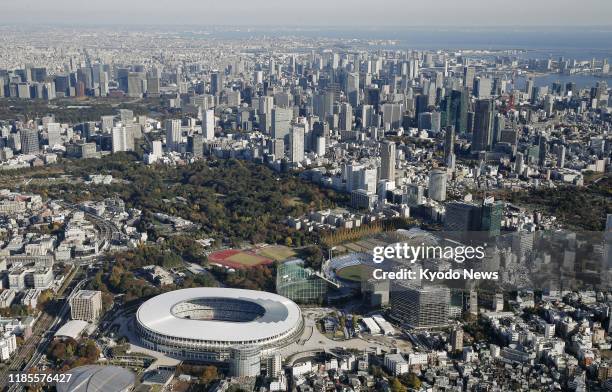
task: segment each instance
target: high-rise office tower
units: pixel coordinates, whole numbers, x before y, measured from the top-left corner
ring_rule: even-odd
[[[474,96],[480,99],[486,99],[490,98],[492,89],[492,83],[491,79],[484,77],[480,77],[475,79],[474,84],[475,82],[474,89]]]
[[[524,157],[523,153],[519,152],[516,153],[514,168],[515,172],[519,174],[520,175],[522,175],[524,168]]]
[[[453,352],[462,351],[463,349],[463,331],[460,326],[456,328],[451,331],[451,349]]]
[[[192,153],[195,157],[199,158],[203,157],[203,135],[201,134],[192,134],[194,135],[188,137],[188,151]]]
[[[144,91],[143,88],[143,83],[142,83],[144,76],[142,73],[136,72],[129,72],[128,77],[128,89],[127,93],[128,97],[142,97]]]
[[[293,126],[289,134],[289,140],[290,144],[289,153],[289,158],[290,162],[295,163],[301,162],[304,158],[304,138],[305,128],[304,124],[299,124]]]
[[[505,122],[505,118],[502,113],[497,113],[493,116],[493,120],[492,137],[491,146],[494,147],[500,141],[502,132],[505,128],[506,120]]]
[[[53,148],[53,146],[61,144],[61,127],[59,123],[51,122],[47,124],[47,134],[48,144],[50,148]]]
[[[163,155],[162,142],[159,140],[156,140],[152,141],[152,147],[151,154],[155,156],[156,157],[160,157]]]
[[[454,126],[446,126],[445,137],[444,152],[445,162],[447,161],[450,155],[454,153],[455,137],[455,131]]]
[[[501,231],[501,223],[503,212],[503,203],[496,201],[485,199],[481,207],[481,216],[480,231],[486,232],[489,237],[499,236]]]
[[[347,131],[352,130],[352,126],[353,112],[351,105],[348,103],[342,103],[340,108],[339,125],[339,129],[342,131]]]
[[[23,154],[37,154],[40,152],[38,130],[34,129],[27,128],[20,130],[21,152]]]
[[[101,128],[103,133],[109,133],[111,132],[113,127],[114,127],[114,116],[110,115],[108,116],[102,116],[101,119]]]
[[[367,128],[371,126],[375,126],[378,124],[374,124],[374,119],[373,121],[375,114],[374,109],[372,105],[362,105],[360,119],[361,117],[361,124],[362,128]]]
[[[346,91],[349,103],[354,107],[358,106],[360,102],[359,97],[359,73],[348,73],[346,80]]]
[[[444,226],[445,231],[461,233],[472,231],[479,231],[480,227],[480,219],[481,219],[479,207],[475,204],[455,201],[453,201],[446,204],[446,208]]]
[[[415,109],[415,113],[418,118],[419,113],[420,114],[427,111],[428,107],[428,96],[426,95],[418,95],[416,96]]]
[[[530,95],[531,95],[535,85],[534,81],[530,76],[530,78],[526,80],[525,88],[525,92]]]
[[[450,297],[450,290],[446,287],[431,286],[429,287],[411,287],[406,283],[403,282],[396,285],[390,293],[390,299],[391,317],[406,325],[411,328],[417,329],[441,327],[448,325],[449,319]]]
[[[202,124],[202,131],[204,135],[206,141],[214,140],[215,136],[215,131],[216,123],[214,110],[209,109],[204,111],[203,115]]]
[[[476,290],[470,290],[468,296],[469,296],[468,301],[468,310],[470,314],[477,315],[478,313],[478,294]]]
[[[381,179],[386,180],[395,181],[396,154],[396,146],[394,142],[386,141],[381,144]]]
[[[211,78],[210,93],[214,95],[218,94],[223,90],[224,86],[224,74],[221,70],[221,72],[214,72],[211,74]]]
[[[173,151],[178,149],[178,145],[182,142],[182,137],[181,120],[177,119],[169,119],[165,121],[166,135],[166,146],[169,151]]]
[[[483,100],[478,100],[475,105],[474,126],[472,141],[472,152],[483,151],[487,151],[491,150],[492,140],[492,126],[493,104],[490,99],[485,99]]]
[[[467,132],[468,128],[467,124],[468,102],[468,94],[466,89],[462,88],[461,90],[452,90],[445,98],[444,102],[442,103],[442,107],[445,114],[445,121],[443,121],[444,126],[453,125],[457,133],[462,133]]]
[[[272,118],[272,138],[284,138],[288,135],[291,128],[291,122],[293,119],[293,110],[289,108],[273,108],[271,116]]]
[[[270,153],[273,154],[275,159],[281,159],[285,158],[285,146],[284,139],[270,139],[268,142],[268,148]]]
[[[545,165],[547,155],[548,151],[548,141],[545,135],[539,135],[538,140],[538,165],[542,167]]]
[[[346,177],[347,181],[346,186],[347,191],[350,192],[361,189],[371,194],[376,192],[377,176],[377,171],[373,168],[366,167],[362,165],[346,165]]]
[[[160,94],[160,78],[156,76],[151,75],[147,77],[147,95],[150,96],[156,96]]]
[[[120,126],[122,127],[114,127],[112,131],[112,152],[115,153],[125,151],[129,151],[133,150],[133,135],[130,131],[130,127]]]
[[[469,66],[465,66],[463,72],[463,86],[471,90],[473,87],[475,74],[475,70],[473,67]]]
[[[392,129],[398,129],[401,125],[402,116],[404,111],[403,105],[401,104],[386,103],[382,105],[383,125],[388,125]]]
[[[128,90],[128,78],[130,71],[128,68],[121,68],[117,69],[117,80],[120,91],[121,90],[127,94]]]
[[[429,176],[428,187],[429,189],[428,194],[431,199],[438,201],[446,201],[446,195],[447,175],[446,170],[442,169],[435,169],[430,172]]]
[[[564,145],[560,145],[557,149],[557,165],[559,168],[563,168],[565,166],[565,162],[566,148]]]
[[[133,123],[134,119],[134,113],[132,110],[126,109],[120,109],[119,111],[120,121],[121,121],[123,125],[129,125]]]

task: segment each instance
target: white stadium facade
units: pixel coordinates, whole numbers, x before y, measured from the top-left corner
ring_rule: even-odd
[[[260,357],[267,357],[275,351],[296,341],[303,331],[304,325],[301,310],[293,301],[273,293],[258,291],[227,288],[192,288],[168,292],[152,298],[141,305],[136,313],[136,326],[142,344],[148,348],[181,360],[211,362],[227,362],[238,348],[248,346],[252,352],[258,352]]]

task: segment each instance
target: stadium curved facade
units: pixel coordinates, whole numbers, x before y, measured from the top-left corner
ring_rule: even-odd
[[[303,330],[303,319],[300,308],[291,300],[276,294],[258,291],[226,288],[191,288],[165,293],[148,300],[139,307],[136,316],[136,328],[142,344],[148,348],[181,360],[200,361],[225,362],[229,360],[232,347],[243,346],[257,347],[262,356],[266,357],[277,349],[289,345],[298,339]]]

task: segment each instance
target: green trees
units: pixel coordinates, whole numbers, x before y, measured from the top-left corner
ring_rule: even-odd
[[[44,194],[51,198],[59,198],[74,202],[91,199],[98,200],[118,196],[126,202],[126,207],[137,208],[143,212],[139,229],[148,231],[154,241],[159,236],[169,237],[168,233],[159,233],[159,224],[153,214],[159,212],[182,217],[200,225],[199,235],[220,239],[235,246],[247,241],[253,243],[285,243],[289,237],[293,246],[313,242],[318,236],[314,233],[304,233],[287,228],[284,222],[287,216],[299,216],[312,209],[330,208],[347,201],[347,196],[305,182],[291,174],[274,172],[266,166],[234,159],[199,161],[185,166],[155,165],[148,166],[136,161],[137,157],[133,154],[116,154],[95,160],[63,160],[54,176],[65,174],[84,179],[89,173],[111,174],[117,181],[107,185],[96,185],[73,181],[49,183],[34,182],[27,187],[28,191]]]
[[[419,389],[421,386],[421,382],[417,375],[413,373],[408,373],[401,375],[399,378],[403,385],[404,385],[411,389]]]
[[[66,370],[78,366],[95,363],[98,360],[100,352],[94,341],[89,339],[83,339],[79,342],[70,338],[59,340],[54,340],[49,347],[47,353],[47,357],[59,368]]]
[[[392,392],[407,392],[407,388],[400,382],[398,378],[393,378],[390,383],[390,388]]]

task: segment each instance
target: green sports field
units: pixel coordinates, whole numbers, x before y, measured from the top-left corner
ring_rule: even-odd
[[[258,250],[257,249],[257,254],[265,257],[270,258],[276,261],[283,261],[296,255],[296,254],[291,248],[284,246],[276,245],[274,246],[267,246]]]
[[[269,262],[268,258],[256,255],[251,253],[245,252],[241,252],[233,255],[227,258],[228,261],[239,264],[245,266],[252,266],[261,264],[265,264]]]
[[[374,268],[372,266],[361,264],[357,265],[349,266],[336,271],[336,274],[339,278],[355,282],[360,282],[370,278]]]

